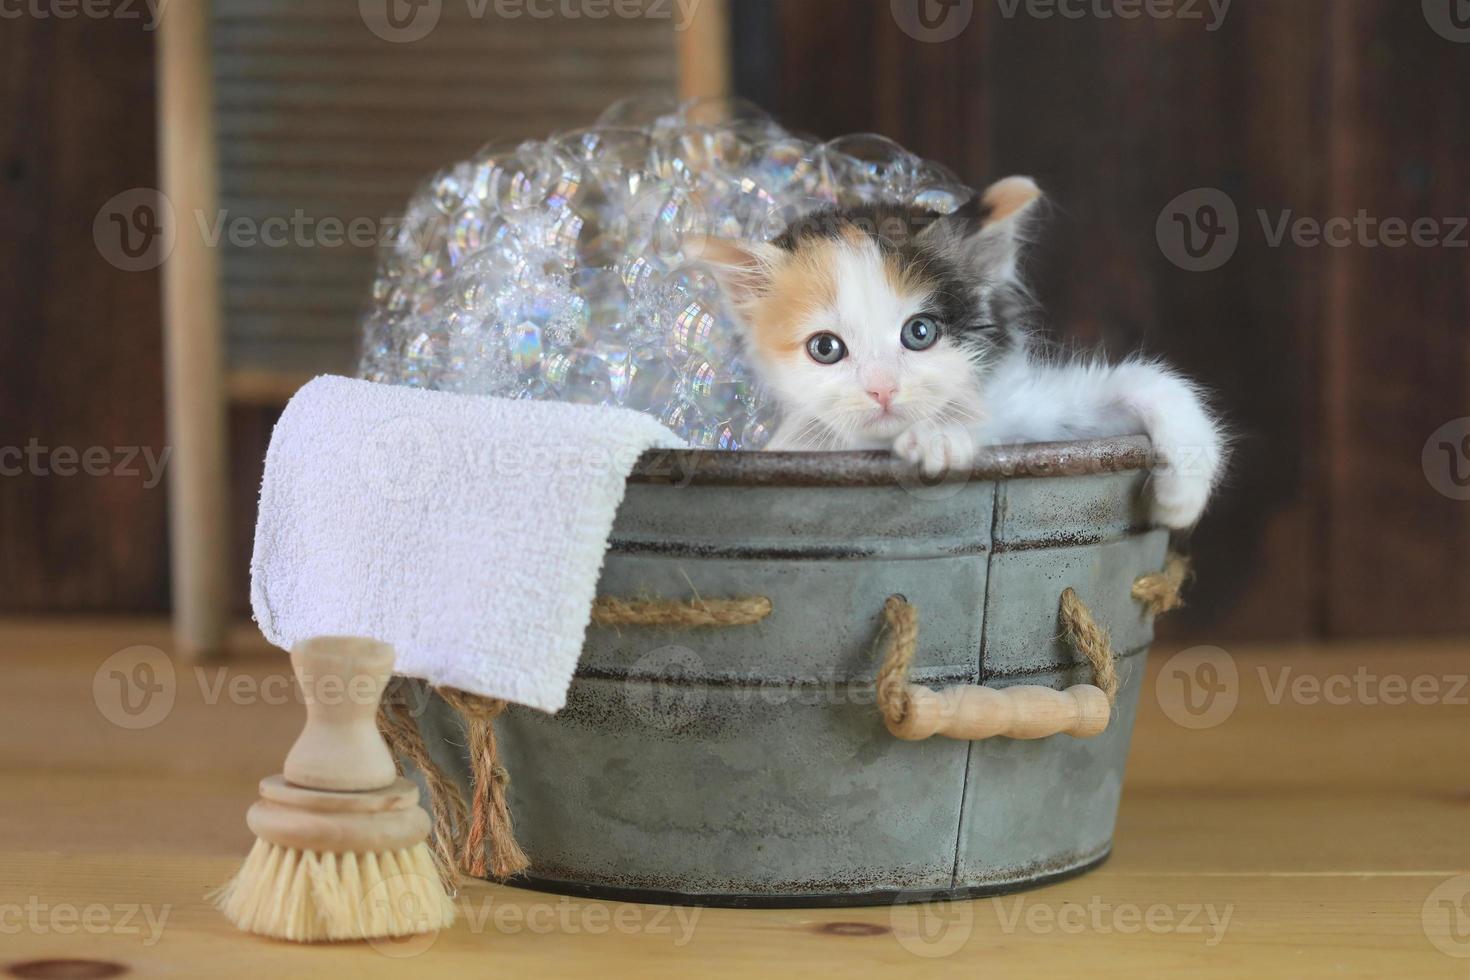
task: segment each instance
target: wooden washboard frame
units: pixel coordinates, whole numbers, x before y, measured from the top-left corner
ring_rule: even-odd
[[[167,424],[172,455],[169,471],[172,605],[176,649],[181,656],[203,658],[223,653],[230,622],[230,534],[226,413],[230,404],[280,406],[305,378],[255,371],[229,372],[225,365],[219,253],[196,235],[180,234],[172,254],[162,267]],[[160,187],[178,215],[215,214],[218,208],[218,152],[213,114],[213,77],[209,42],[210,6],[202,2],[175,5],[161,21],[156,46]],[[684,98],[725,95],[730,91],[728,0],[703,0],[691,24],[676,36],[679,94]]]

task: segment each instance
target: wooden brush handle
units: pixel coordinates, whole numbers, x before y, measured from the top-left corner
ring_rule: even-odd
[[[393,668],[393,647],[368,639],[345,637],[316,637],[298,643],[291,652],[291,662],[302,690],[308,718],[284,765],[284,779],[297,786],[330,791],[362,791],[383,789],[393,784],[397,777],[394,759],[376,724],[378,705]]]
[[[1062,691],[1036,686],[1017,686],[999,689],[976,686],[955,686],[938,691],[919,685],[908,685],[908,708],[900,722],[888,724],[891,733],[905,740],[922,740],[935,734],[966,741],[1000,736],[1018,739],[1034,739],[1060,734],[1089,739],[1106,730],[1112,709],[1104,692],[1094,685],[1078,685]]]

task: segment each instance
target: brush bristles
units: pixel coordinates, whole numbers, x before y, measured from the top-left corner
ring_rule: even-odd
[[[242,931],[299,942],[350,940],[407,936],[439,930],[452,924],[456,909],[444,889],[427,843],[396,851],[358,855],[296,851],[258,839],[238,874],[211,896],[216,907]]]

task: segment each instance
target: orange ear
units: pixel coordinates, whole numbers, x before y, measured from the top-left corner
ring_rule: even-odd
[[[1043,195],[1040,189],[1031,177],[1013,176],[998,181],[985,190],[981,198],[986,211],[985,225],[992,225],[1020,218]]]

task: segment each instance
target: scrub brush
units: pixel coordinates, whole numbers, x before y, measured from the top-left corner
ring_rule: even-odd
[[[456,910],[443,885],[427,843],[431,820],[418,803],[418,787],[398,775],[391,752],[376,726],[377,707],[393,667],[392,647],[372,640],[321,636],[299,643],[290,655],[307,707],[307,722],[285,761],[283,773],[261,780],[260,799],[249,810],[246,823],[258,838],[243,866],[231,880],[211,896],[216,907],[240,930],[300,942],[398,937],[435,931],[451,924]]]

